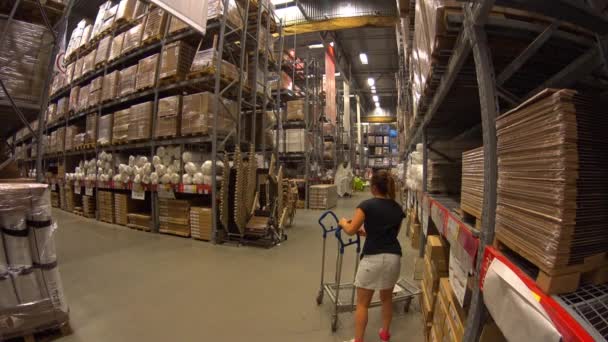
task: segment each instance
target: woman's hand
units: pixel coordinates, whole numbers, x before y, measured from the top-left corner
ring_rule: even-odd
[[[364,227],[362,226],[357,232],[358,235],[361,236],[365,237],[366,236],[366,232]]]
[[[349,225],[351,221],[345,218],[341,218],[338,223],[341,228],[344,229],[349,226]]]

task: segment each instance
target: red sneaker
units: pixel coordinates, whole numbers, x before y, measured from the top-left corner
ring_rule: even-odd
[[[385,329],[380,329],[379,332],[379,336],[381,340],[381,341],[386,342],[390,341],[390,336],[391,336],[389,332],[384,330]]]

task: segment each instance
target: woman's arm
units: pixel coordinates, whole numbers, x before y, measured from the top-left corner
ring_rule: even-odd
[[[353,235],[357,233],[362,226],[364,222],[365,218],[365,214],[363,210],[359,208],[357,208],[353,217],[350,221],[345,218],[343,218],[339,221],[339,225],[342,227],[343,231],[349,235]]]

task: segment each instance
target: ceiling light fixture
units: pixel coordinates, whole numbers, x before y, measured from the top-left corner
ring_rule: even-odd
[[[335,72],[335,77],[340,77],[341,75],[340,71],[339,73],[338,71],[336,74]]]
[[[372,78],[368,78],[368,80],[367,81],[369,86],[372,87],[375,85],[375,80]]]
[[[367,65],[368,63],[368,56],[364,53],[360,53],[359,58],[360,56],[360,60],[362,64]]]
[[[372,94],[376,94],[376,88],[375,87],[371,87],[371,90]]]
[[[310,49],[317,49],[322,48],[325,46],[321,43],[317,43],[319,44],[312,44],[307,47]]]
[[[373,96],[373,101],[375,102],[379,102],[379,97],[376,95]]]
[[[380,108],[380,103],[379,102],[375,102],[375,104],[376,108]]]

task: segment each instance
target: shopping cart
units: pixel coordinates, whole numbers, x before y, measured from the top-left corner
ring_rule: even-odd
[[[338,313],[354,311],[356,307],[355,302],[356,289],[353,283],[341,283],[342,267],[345,250],[352,245],[356,248],[355,259],[355,276],[359,265],[359,256],[361,249],[360,236],[344,238],[342,232],[337,216],[331,211],[326,211],[320,217],[318,221],[323,231],[323,246],[320,288],[316,300],[318,306],[323,303],[324,295],[327,294],[331,301],[333,306],[331,325],[332,332],[337,331],[338,319]],[[404,303],[404,312],[408,312],[412,299],[420,293],[419,288],[401,277],[395,286],[393,293],[393,303]],[[325,282],[325,272],[326,256],[327,236],[332,233],[336,236],[338,251],[336,262],[336,268],[334,282]],[[369,307],[381,306],[381,302],[378,293],[375,293]]]

